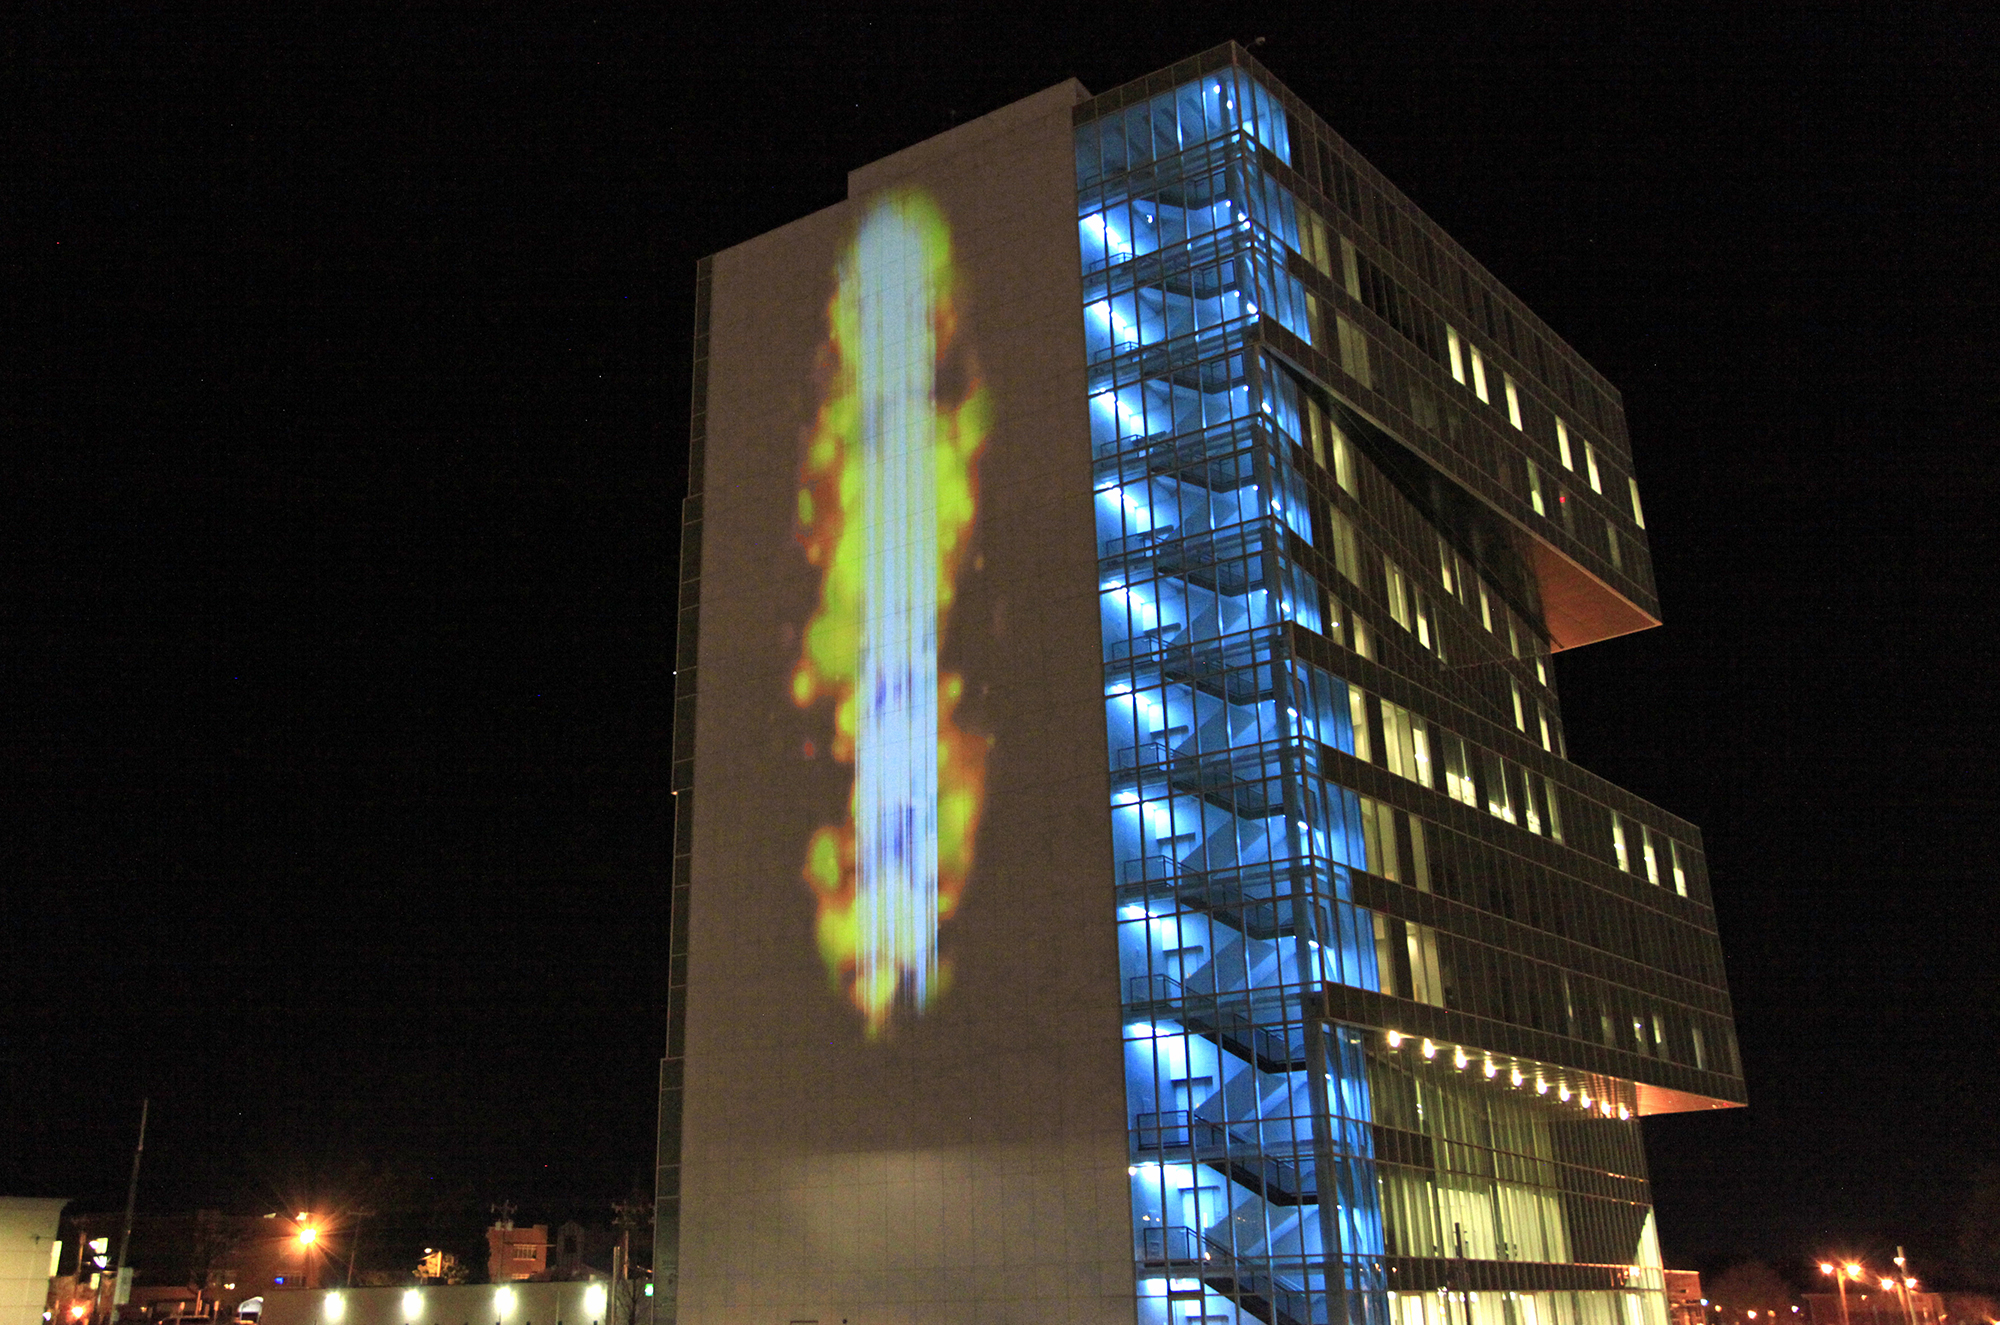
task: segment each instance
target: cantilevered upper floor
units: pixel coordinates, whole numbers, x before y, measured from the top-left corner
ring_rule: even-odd
[[[1234,42],[1074,106],[1080,136],[1077,183],[1088,201],[1125,209],[1123,229],[1100,256],[1105,265],[1178,241],[1153,220],[1183,182],[1185,125],[1203,122],[1202,75],[1230,67],[1248,70],[1270,98],[1246,117],[1262,171],[1283,196],[1260,200],[1286,218],[1289,269],[1311,295],[1314,333],[1307,339],[1268,317],[1262,338],[1316,378],[1334,384],[1356,415],[1423,461],[1441,504],[1471,499],[1490,512],[1516,563],[1531,567],[1524,607],[1544,619],[1554,648],[1569,648],[1656,625],[1660,614],[1620,393],[1426,215]]]

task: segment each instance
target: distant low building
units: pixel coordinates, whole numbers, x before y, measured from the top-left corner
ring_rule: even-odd
[[[132,1294],[120,1320],[155,1320],[174,1315],[231,1316],[245,1299],[316,1283],[330,1257],[347,1254],[326,1237],[302,1244],[299,1221],[284,1215],[236,1215],[204,1210],[169,1214],[139,1214],[134,1220],[125,1263],[133,1272]],[[96,1286],[110,1275],[124,1218],[123,1211],[76,1214],[65,1221],[65,1244],[53,1285],[44,1280],[59,1325],[75,1325],[92,1318],[109,1320],[109,1292],[99,1295]],[[78,1304],[88,1308],[80,1318],[71,1315]],[[38,1297],[36,1325],[43,1308]]]
[[[1708,1320],[1708,1306],[1704,1296],[1699,1271],[1666,1269],[1663,1274],[1672,1325],[1705,1325]]]
[[[454,1254],[442,1248],[427,1248],[416,1273],[417,1281],[421,1284],[463,1284],[469,1276],[464,1267]]]
[[[1945,1321],[1950,1325],[2000,1325],[2000,1302],[1990,1295],[1977,1293],[1941,1293]]]
[[[1946,1320],[1943,1298],[1938,1294],[1925,1292],[1902,1293],[1893,1291],[1852,1289],[1846,1293],[1844,1307],[1839,1293],[1809,1293],[1805,1295],[1807,1325],[1939,1325]]]
[[[516,1227],[509,1218],[499,1222],[487,1230],[489,1249],[489,1280],[495,1284],[547,1278],[549,1242],[547,1225]]]

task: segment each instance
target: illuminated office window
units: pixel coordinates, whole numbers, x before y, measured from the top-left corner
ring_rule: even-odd
[[[1364,332],[1343,315],[1336,315],[1337,345],[1342,370],[1363,387],[1373,389],[1373,380],[1368,340]]]
[[[1538,703],[1536,707],[1542,748],[1546,751],[1553,752],[1554,747],[1552,741],[1551,728],[1546,709]]]
[[[1527,731],[1522,693],[1518,683],[1510,678],[1509,683],[1514,719],[1517,729],[1523,732]]]
[[[1309,444],[1316,463],[1333,474],[1338,485],[1350,495],[1357,495],[1352,446],[1337,422],[1328,415],[1316,399],[1308,397],[1306,410]]]
[[[1323,594],[1323,600],[1325,627],[1324,632],[1330,641],[1349,647],[1348,614],[1342,601],[1330,594]]]
[[[1444,591],[1449,594],[1454,592],[1453,555],[1442,534],[1437,534],[1439,554],[1440,578]]]
[[[1594,450],[1590,443],[1586,442],[1584,447],[1587,477],[1592,491],[1602,494],[1602,484]]]
[[[1492,612],[1488,592],[1483,582],[1478,585],[1478,594],[1481,619],[1483,627],[1490,632],[1494,630]]]
[[[1574,471],[1570,440],[1565,423],[1558,416],[1555,420],[1555,429],[1560,459],[1564,469]]]
[[[1386,700],[1380,700],[1384,739],[1384,764],[1393,773],[1427,787],[1434,785],[1428,726],[1424,719]]]
[[[1437,1007],[1445,1007],[1444,983],[1441,977],[1436,930],[1431,927],[1407,921],[1407,952],[1412,975],[1412,999]]]
[[[1548,815],[1549,836],[1558,843],[1563,842],[1564,838],[1560,812],[1557,785],[1553,780],[1544,776],[1545,803]]]
[[[1409,590],[1403,573],[1394,561],[1385,557],[1384,562],[1387,598],[1392,619],[1407,631],[1412,629],[1412,615],[1408,601]]]
[[[1402,873],[1398,856],[1393,809],[1371,798],[1361,797],[1359,801],[1367,863],[1366,867],[1370,872],[1393,881],[1401,881]]]
[[[1410,835],[1410,855],[1411,859],[1410,880],[1420,892],[1429,893],[1431,889],[1424,821],[1415,814],[1405,815]]]
[[[1349,689],[1350,717],[1354,734],[1355,749],[1354,754],[1359,760],[1373,762],[1370,740],[1370,731],[1365,702],[1365,693],[1357,686],[1350,684]]]
[[[1336,423],[1330,426],[1331,438],[1331,449],[1334,463],[1333,470],[1338,485],[1351,496],[1358,495],[1355,471],[1355,464],[1351,445],[1347,437]]]
[[[1305,256],[1321,273],[1331,278],[1332,274],[1329,258],[1329,247],[1325,222],[1317,213],[1306,212],[1305,223],[1301,228],[1306,250]]]
[[[1531,506],[1536,514],[1546,517],[1547,513],[1541,483],[1539,469],[1531,458],[1525,461]]]
[[[1467,744],[1462,738],[1448,732],[1441,734],[1442,756],[1445,767],[1446,791],[1451,798],[1469,806],[1475,806],[1477,802],[1470,756]]]
[[[1627,840],[1623,820],[1614,812],[1611,817],[1611,823],[1615,861],[1619,869],[1629,873],[1632,868],[1627,845]]]
[[[1658,886],[1660,882],[1660,876],[1653,836],[1649,829],[1641,824],[1640,830],[1642,855],[1647,879],[1649,883]]]
[[[1686,877],[1678,844],[1670,839],[1668,843],[1671,872],[1676,893],[1683,898],[1688,896]]]
[[[1487,785],[1487,809],[1490,814],[1510,824],[1516,823],[1518,819],[1504,760],[1493,751],[1484,752],[1485,778]]]
[[[1470,347],[1470,363],[1473,389],[1478,398],[1484,403],[1490,403],[1483,358],[1477,347]]]
[[[1460,337],[1456,329],[1447,324],[1446,331],[1449,362],[1453,379],[1460,384],[1466,384],[1467,380]]]
[[[1327,516],[1335,569],[1352,583],[1359,584],[1360,576],[1358,542],[1351,521],[1339,511],[1328,511]]]
[[[1632,512],[1635,523],[1641,530],[1645,528],[1645,519],[1638,489],[1636,479],[1628,477],[1628,488]]]
[[[1395,943],[1391,936],[1392,920],[1379,912],[1372,912],[1372,921],[1380,992],[1393,997],[1402,995],[1396,979]]]
[[[1523,430],[1522,416],[1517,388],[1510,374],[1503,374],[1503,385],[1509,420],[1512,426],[1517,430]]]

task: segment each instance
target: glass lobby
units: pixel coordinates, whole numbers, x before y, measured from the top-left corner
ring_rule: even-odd
[[[1357,875],[1397,878],[1395,812],[1333,778],[1338,755],[1371,757],[1443,796],[1447,773],[1422,724],[1371,736],[1368,695],[1320,663],[1365,646],[1341,599],[1356,602],[1354,532],[1313,497],[1335,467],[1369,462],[1328,448],[1319,420],[1329,393],[1268,348],[1269,326],[1339,358],[1349,329],[1311,300],[1294,262],[1321,222],[1261,164],[1290,161],[1292,127],[1284,107],[1247,69],[1228,64],[1078,126],[1079,221],[1089,373],[1124,1020],[1134,1258],[1140,1322],[1375,1322],[1398,1325],[1664,1325],[1666,1313],[1632,1087],[1561,1063],[1332,1019],[1322,990],[1340,987],[1446,1005],[1434,935],[1357,902]]]

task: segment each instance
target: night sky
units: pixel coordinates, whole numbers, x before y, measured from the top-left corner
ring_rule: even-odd
[[[672,633],[695,259],[841,199],[847,170],[1073,75],[1097,92],[1235,36],[1264,62],[1624,391],[1667,626],[1559,660],[1571,757],[1704,828],[1752,1107],[1646,1124],[1669,1264],[1909,1250],[1932,1283],[2000,1284],[2000,1053],[1995,1024],[1996,631],[1991,599],[2000,318],[1995,26],[1975,6],[1724,6],[986,6],[819,6],[789,21],[675,7],[457,7],[130,6],[114,21],[43,3],[7,19],[5,482],[1,521],[0,1192],[121,1202],[140,1095],[154,1099],[141,1210],[305,1208],[363,1190],[598,1211],[649,1175],[663,999]]]

